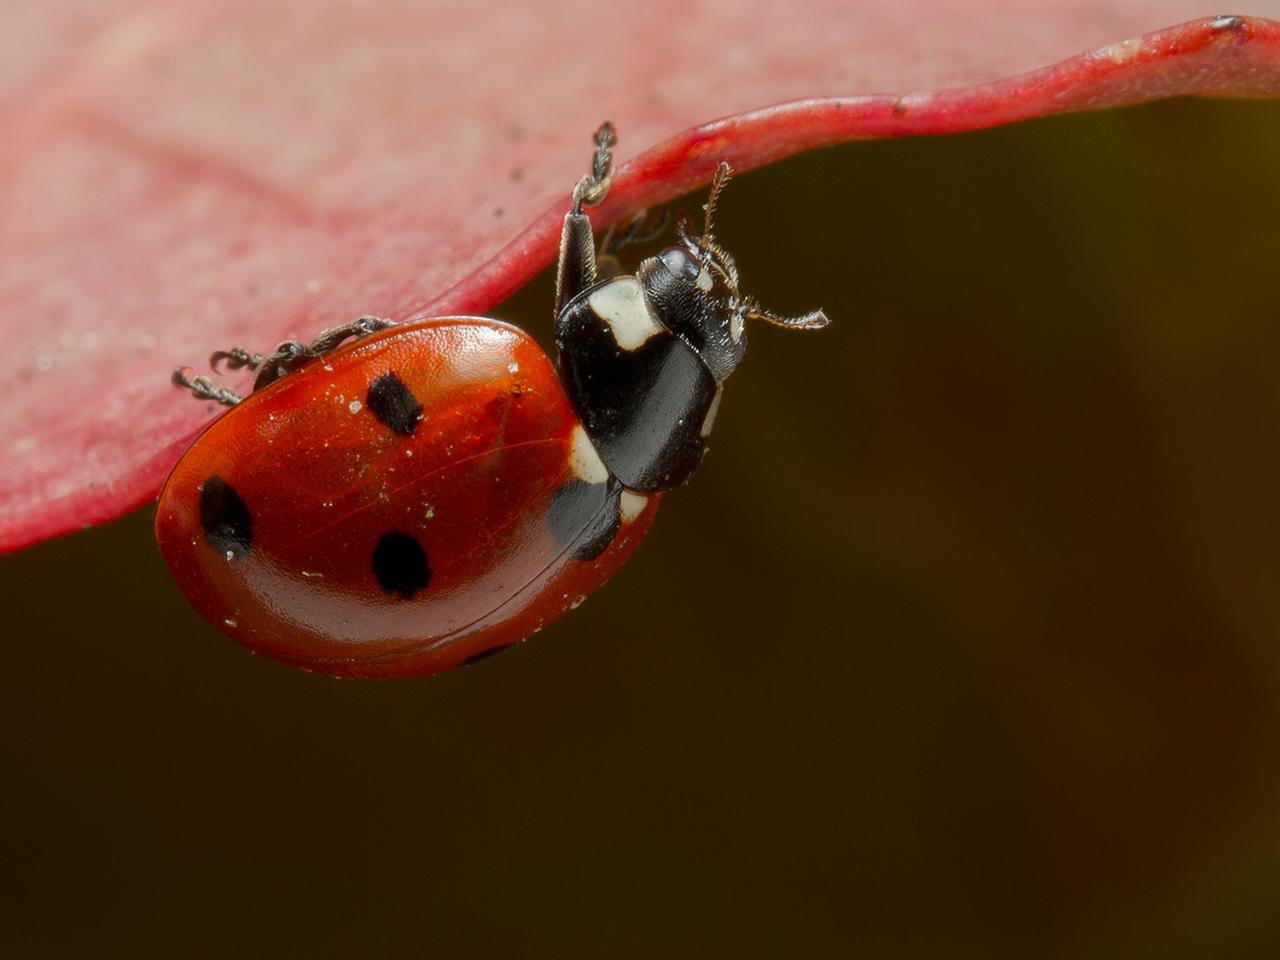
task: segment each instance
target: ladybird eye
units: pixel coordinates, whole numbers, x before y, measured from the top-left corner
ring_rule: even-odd
[[[702,269],[701,263],[686,250],[679,247],[669,247],[660,254],[660,259],[669,271],[678,278],[690,281],[696,281]]]

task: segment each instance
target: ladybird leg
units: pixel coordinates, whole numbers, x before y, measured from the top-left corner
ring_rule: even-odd
[[[329,353],[346,340],[353,338],[361,338],[394,326],[394,321],[372,316],[362,316],[353,322],[325,330],[307,345],[299,341],[285,341],[278,346],[275,352],[267,356],[249,355],[247,361],[239,365],[248,367],[257,373],[254,384],[255,391],[286,375],[311,360]],[[227,364],[234,367],[246,351],[236,349],[225,354]]]
[[[205,400],[212,400],[227,407],[234,406],[243,399],[238,393],[228,388],[216,386],[208,377],[201,375],[191,376],[192,370],[185,366],[174,371],[170,381],[177,387],[189,390],[196,399]]]
[[[611,147],[617,140],[613,125],[606,120],[597,130],[594,137],[596,149],[592,159],[591,172],[581,178],[572,190],[572,206],[563,223],[559,250],[555,314],[559,315],[564,304],[597,280],[596,249],[591,223],[582,206],[593,206],[603,201],[609,190],[612,165]]]
[[[313,357],[308,353],[307,346],[298,340],[281,342],[273,353],[263,358],[255,369],[257,374],[254,381],[253,390],[256,391],[286,375]]]
[[[349,338],[361,338],[394,326],[394,321],[387,319],[366,315],[358,318],[353,322],[323,331],[320,335],[305,348],[313,356],[319,356],[332,350]]]
[[[664,232],[670,223],[670,212],[664,209],[651,216],[651,211],[645,210],[640,211],[621,224],[614,224],[607,229],[601,241],[597,262],[597,280],[610,279],[624,273],[618,253],[629,246],[647,243],[654,240]]]
[[[573,213],[581,213],[582,205],[593,206],[603,201],[608,193],[612,168],[612,158],[611,147],[617,143],[616,130],[609,121],[604,121],[592,137],[597,149],[593,155],[591,172],[581,178],[572,190]]]
[[[602,243],[603,252],[613,254],[626,247],[651,242],[663,234],[671,223],[670,210],[662,209],[657,211],[641,210],[623,222],[620,229],[617,224],[608,230]]]
[[[261,354],[252,354],[240,347],[235,347],[227,351],[217,351],[210,356],[210,366],[216,372],[220,372],[223,364],[228,370],[236,370],[247,367],[250,371],[257,371],[266,358]]]

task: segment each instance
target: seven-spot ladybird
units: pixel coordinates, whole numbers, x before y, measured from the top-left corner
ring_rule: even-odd
[[[395,325],[371,316],[326,332],[309,345],[288,341],[267,357],[237,349],[213,354],[212,363],[256,372],[254,391],[247,399],[183,368],[173,375],[176,384],[232,408],[205,430],[176,465],[160,495],[155,531],[161,551],[190,602],[220,629],[252,649],[300,667],[343,676],[390,677],[434,673],[474,661],[524,638],[577,604],[612,575],[646,536],[662,492],[687,481],[701,458],[727,378],[745,354],[744,321],[758,317],[789,328],[819,328],[828,322],[821,310],[796,318],[777,317],[740,293],[735,261],[712,237],[713,210],[730,170],[719,164],[699,238],[680,220],[679,243],[642,262],[636,275],[603,275],[614,257],[598,253],[585,207],[599,203],[608,191],[614,130],[606,122],[596,134],[592,171],[576,184],[562,230],[556,299],[558,371],[531,337],[502,321],[451,316]]]

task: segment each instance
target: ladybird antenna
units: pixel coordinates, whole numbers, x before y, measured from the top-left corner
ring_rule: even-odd
[[[792,317],[780,315],[762,308],[752,299],[746,305],[746,318],[751,319],[760,319],[779,327],[802,330],[816,330],[827,326],[830,322],[830,318],[820,309],[801,315]]]
[[[731,288],[736,294],[739,284],[739,276],[734,258],[714,240],[707,238],[703,238],[702,247],[713,261],[717,262],[725,274]]]
[[[727,161],[722,160],[718,165],[715,172],[707,201],[704,205],[704,228],[701,247],[706,250],[713,237],[713,224],[714,214],[718,200],[720,194],[732,176],[732,169]]]

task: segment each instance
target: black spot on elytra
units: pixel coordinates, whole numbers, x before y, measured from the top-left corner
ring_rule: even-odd
[[[388,592],[409,599],[429,584],[432,574],[425,551],[417,539],[411,535],[394,530],[386,533],[379,540],[373,552],[372,569],[380,585]]]
[[[222,477],[212,476],[203,481],[200,492],[200,518],[206,541],[212,548],[232,559],[239,559],[249,552],[252,544],[252,517],[244,501]]]
[[[463,666],[468,666],[493,656],[507,650],[516,644],[508,643],[495,646],[470,655],[463,662]]]
[[[375,416],[395,432],[405,436],[413,435],[421,416],[421,406],[406,385],[393,373],[389,372],[375,379],[369,387],[366,403]]]
[[[574,477],[556,492],[550,506],[548,518],[553,534],[562,545],[572,546],[572,555],[577,559],[586,561],[599,557],[613,540],[621,524],[620,507],[621,488],[614,481],[592,485]]]

